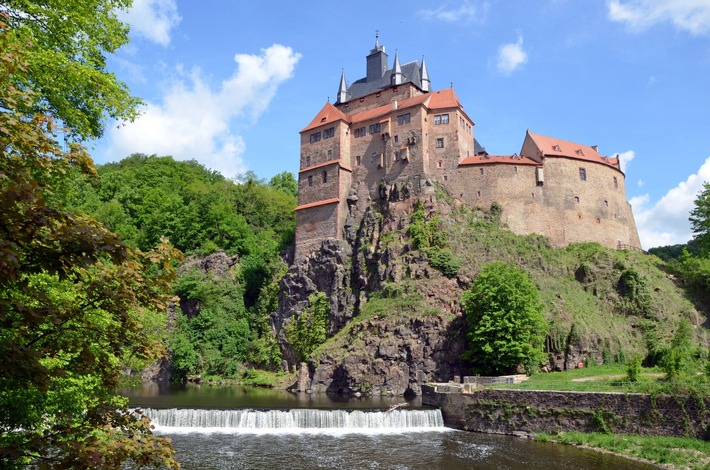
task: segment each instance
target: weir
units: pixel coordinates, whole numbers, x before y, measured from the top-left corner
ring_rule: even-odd
[[[440,410],[402,410],[380,411],[302,409],[282,410],[266,410],[262,411],[246,409],[226,410],[204,409],[157,409],[145,408],[142,414],[151,419],[157,433],[198,433],[202,432],[239,433],[336,433],[390,434],[429,431],[446,431]]]

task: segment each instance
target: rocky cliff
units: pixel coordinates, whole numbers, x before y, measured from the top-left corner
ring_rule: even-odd
[[[310,356],[294,389],[340,393],[417,394],[425,381],[447,381],[470,372],[460,355],[465,351],[466,323],[461,312],[460,298],[485,263],[498,260],[513,263],[528,271],[540,289],[550,323],[547,345],[549,360],[545,370],[565,370],[581,364],[620,361],[633,354],[647,355],[651,349],[668,340],[679,317],[686,316],[697,326],[705,320],[658,266],[659,261],[642,253],[609,250],[595,244],[574,245],[564,249],[553,249],[543,236],[519,237],[499,226],[500,213],[466,209],[451,196],[426,183],[427,191],[411,197],[384,186],[380,201],[372,202],[358,227],[349,227],[344,240],[325,240],[319,250],[292,266],[282,280],[278,310],[270,318],[289,368],[297,367],[297,357],[286,340],[283,327],[308,308],[310,294],[323,291],[330,300],[329,339]],[[438,229],[447,239],[447,248],[461,267],[445,276],[424,251],[415,249],[408,231],[416,203],[424,207],[427,219],[439,221]],[[634,272],[644,298],[630,298],[623,286],[624,275]]]

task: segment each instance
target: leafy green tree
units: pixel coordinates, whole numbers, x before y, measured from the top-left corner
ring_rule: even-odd
[[[72,133],[64,135],[68,140],[100,137],[103,133],[105,119],[132,120],[136,115],[136,108],[141,101],[131,96],[126,85],[118,80],[115,75],[106,71],[106,56],[129,42],[128,26],[117,19],[117,12],[130,8],[131,0],[4,0],[0,10],[9,27],[9,32],[15,40],[27,44],[23,56],[27,65],[14,73],[7,80],[12,86],[33,91],[39,99],[23,103],[21,111],[31,113],[37,112],[48,113],[59,119]]]
[[[327,339],[327,330],[330,314],[330,305],[327,296],[322,292],[316,292],[309,296],[310,306],[302,313],[297,317],[292,317],[291,321],[285,325],[285,330],[286,338],[290,345],[297,354],[300,362],[304,360],[320,345]]]
[[[498,262],[485,265],[469,290],[464,292],[462,300],[463,309],[467,316],[469,348],[465,357],[474,364],[476,371],[486,374],[509,373],[522,364],[528,373],[536,371],[544,359],[543,345],[548,326],[544,317],[538,289],[526,273],[514,267]]]
[[[93,164],[85,149],[72,143],[65,150],[55,136],[64,132],[49,114],[28,114],[26,110],[41,109],[47,98],[17,85],[29,74],[38,50],[27,51],[28,37],[0,23],[0,234],[0,363],[5,365],[0,373],[0,468],[14,468],[32,464],[42,468],[117,468],[128,462],[136,466],[178,466],[167,439],[153,437],[148,420],[129,412],[126,400],[111,393],[119,383],[126,358],[149,360],[165,353],[158,337],[153,334],[156,312],[164,312],[166,296],[173,275],[172,263],[180,254],[164,243],[150,254],[131,249],[95,219],[71,211],[58,202],[54,190],[69,173],[81,172],[89,177],[96,176]],[[9,6],[20,8],[28,3],[11,2]]]
[[[295,197],[298,195],[298,183],[293,174],[289,172],[285,171],[272,177],[269,182],[270,186],[282,191]]]
[[[692,229],[700,245],[701,253],[706,257],[710,252],[710,183],[704,181],[703,187],[694,202],[694,208],[691,212],[689,219],[690,220]]]

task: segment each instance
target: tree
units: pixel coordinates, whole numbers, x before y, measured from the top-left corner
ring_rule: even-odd
[[[710,251],[710,183],[704,181],[703,187],[694,202],[694,207],[689,218],[693,232],[699,242],[702,254],[706,256]]]
[[[272,177],[269,182],[269,185],[290,195],[296,197],[298,194],[298,183],[293,174],[287,171],[285,171]]]
[[[477,372],[488,374],[509,373],[522,364],[528,373],[535,372],[544,359],[543,345],[547,329],[547,323],[544,317],[538,289],[526,273],[514,267],[498,262],[494,262],[484,267],[469,290],[462,295],[463,311],[467,314],[469,347],[465,357],[472,362]]]
[[[51,115],[26,112],[49,105],[45,97],[16,84],[29,75],[37,50],[28,50],[28,39],[0,21],[0,213],[0,363],[5,364],[0,375],[0,468],[16,468],[30,464],[51,468],[119,467],[126,461],[138,466],[155,465],[178,467],[168,440],[154,437],[147,419],[128,411],[126,399],[112,395],[122,374],[122,362],[137,358],[147,360],[163,354],[162,344],[142,325],[154,322],[155,312],[164,312],[166,296],[173,274],[172,263],[180,254],[164,243],[150,254],[130,249],[115,235],[91,217],[65,209],[55,191],[67,174],[77,171],[95,177],[94,165],[84,148],[71,142],[65,150],[56,135],[65,132]],[[19,11],[27,2],[11,2],[6,8]],[[68,3],[79,7],[79,1]]]
[[[661,366],[666,374],[666,380],[673,382],[682,379],[687,379],[692,373],[696,367],[694,354],[696,349],[693,343],[693,329],[689,319],[683,318],[678,323],[678,328],[672,340],[670,348],[666,351],[661,360]]]
[[[105,55],[114,52],[129,41],[127,25],[117,19],[118,10],[126,10],[131,6],[132,0],[3,0],[0,11],[9,27],[8,33],[21,42],[29,40],[24,55],[27,66],[6,78],[15,87],[33,91],[38,99],[23,105],[31,105],[21,111],[47,113],[62,121],[71,132],[69,139],[97,138],[103,134],[105,118],[109,117],[120,120],[132,120],[136,115],[136,108],[141,101],[131,96],[128,87],[105,69]]]
[[[298,318],[292,317],[291,321],[285,325],[285,330],[286,338],[293,349],[297,354],[299,361],[303,361],[320,345],[327,339],[327,328],[330,315],[330,307],[328,297],[322,292],[316,292],[309,296],[310,305]]]

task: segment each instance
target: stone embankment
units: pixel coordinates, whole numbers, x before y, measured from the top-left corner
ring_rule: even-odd
[[[517,435],[570,431],[669,436],[684,436],[705,439],[710,438],[710,399],[664,395],[626,393],[539,391],[485,388],[476,390],[471,384],[426,384],[422,386],[424,404],[441,408],[446,425],[454,428],[471,431]]]

